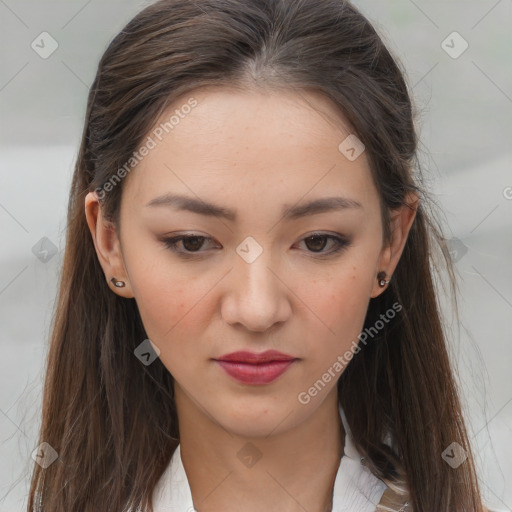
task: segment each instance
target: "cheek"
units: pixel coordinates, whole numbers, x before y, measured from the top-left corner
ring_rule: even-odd
[[[361,332],[369,303],[369,294],[367,273],[354,267],[350,272],[342,273],[335,278],[321,284],[313,280],[309,285],[309,290],[303,289],[301,296],[309,298],[303,302],[314,314],[311,319],[311,330],[318,330],[318,325],[321,325],[321,337],[325,350],[318,354],[319,359],[328,359],[346,350],[358,336]]]
[[[170,373],[180,382],[188,382],[189,375],[198,375],[200,360],[197,356],[203,351],[198,345],[209,316],[208,298],[204,297],[206,293],[203,286],[194,287],[177,276],[170,282],[148,279],[137,291],[137,303],[143,324],[148,337],[159,349],[159,358]]]
[[[204,285],[195,285],[177,276],[163,283],[160,279],[147,279],[143,284],[138,286],[135,294],[138,307],[147,333],[149,337],[153,336],[158,345],[168,345],[171,341],[182,340],[186,341],[186,338],[192,338],[194,334],[201,331],[203,325],[206,325],[208,316],[208,303],[207,292]]]
[[[148,336],[159,348],[168,345],[170,340],[184,339],[184,335],[190,337],[201,327],[205,320],[205,310],[208,304],[208,291],[212,285],[204,279],[199,279],[189,271],[184,273],[184,266],[179,264],[170,264],[170,258],[163,252],[151,253],[134,247],[132,251],[126,251],[125,259],[130,277],[130,282],[142,321]]]

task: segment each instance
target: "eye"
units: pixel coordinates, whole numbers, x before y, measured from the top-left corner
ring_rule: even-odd
[[[346,237],[319,233],[314,233],[300,241],[305,242],[311,253],[318,254],[322,257],[326,257],[339,252],[349,246],[351,242]],[[179,236],[163,239],[162,241],[167,248],[184,258],[194,257],[203,253],[202,249],[206,241],[212,241],[211,238],[199,235],[179,235]],[[331,242],[333,248],[329,251],[324,251],[328,241]],[[177,247],[181,243],[182,248]]]
[[[196,235],[182,235],[174,237],[165,239],[163,241],[166,247],[172,251],[175,252],[181,256],[186,257],[194,253],[205,252],[200,250],[204,244],[205,240],[211,240],[210,238],[202,236]],[[181,241],[184,250],[176,248]]]
[[[350,241],[344,237],[319,233],[313,233],[302,240],[310,250],[313,253],[320,254],[322,257],[331,255],[339,252],[350,245]],[[334,248],[329,251],[322,251],[326,246],[328,241],[332,242]]]

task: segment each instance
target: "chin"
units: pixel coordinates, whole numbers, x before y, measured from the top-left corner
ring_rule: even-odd
[[[260,438],[267,438],[271,434],[276,434],[276,428],[282,420],[284,418],[275,418],[269,417],[264,419],[260,418],[258,419],[251,417],[241,420],[232,418],[226,418],[219,422],[225,430],[238,437],[255,439]]]
[[[216,415],[218,423],[229,432],[235,435],[243,437],[265,437],[286,431],[291,428],[290,421],[293,417],[290,413],[293,409],[292,405],[287,406],[283,401],[276,400],[275,397],[263,399],[252,399],[249,397],[240,397],[240,400],[232,400],[225,404],[225,407],[221,407]]]

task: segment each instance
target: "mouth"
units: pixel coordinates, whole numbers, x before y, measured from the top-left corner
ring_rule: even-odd
[[[267,384],[274,381],[288,369],[298,358],[276,351],[267,351],[262,353],[240,352],[230,353],[213,360],[230,376],[241,383],[255,385]]]

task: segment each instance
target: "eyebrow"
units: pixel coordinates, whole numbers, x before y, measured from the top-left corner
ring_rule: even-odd
[[[174,209],[189,211],[200,215],[220,217],[233,222],[236,221],[237,215],[234,210],[200,200],[192,197],[176,194],[168,193],[157,197],[148,202],[144,207],[156,207],[161,206],[170,207]],[[328,212],[341,210],[363,208],[359,202],[348,198],[340,197],[326,197],[317,199],[301,205],[289,206],[285,204],[282,211],[282,217],[287,220],[295,220],[306,216]]]

